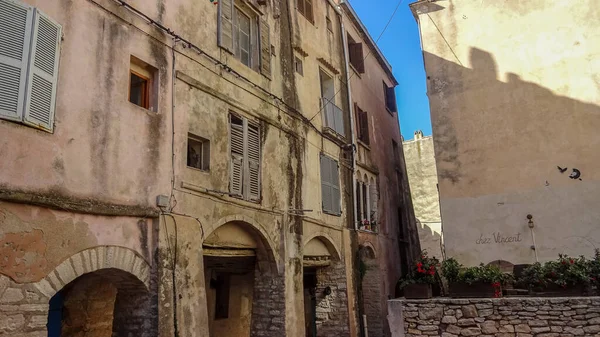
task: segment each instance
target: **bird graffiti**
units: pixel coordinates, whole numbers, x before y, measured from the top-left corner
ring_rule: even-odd
[[[560,172],[560,173],[564,173],[568,168],[562,168],[559,166],[557,166],[557,167]]]
[[[574,179],[579,179],[581,177],[581,173],[578,169],[574,168],[573,168],[572,172],[569,176],[569,178]]]

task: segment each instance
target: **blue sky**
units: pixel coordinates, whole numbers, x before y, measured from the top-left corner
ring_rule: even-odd
[[[426,82],[423,64],[418,27],[408,5],[416,0],[403,0],[391,23],[379,41],[378,45],[393,68],[394,75],[399,83],[396,89],[398,112],[402,134],[406,140],[413,138],[414,131],[419,129],[423,131],[425,135],[431,135],[431,127],[428,100],[426,94]],[[399,0],[348,0],[358,14],[374,40],[380,35],[397,5]]]

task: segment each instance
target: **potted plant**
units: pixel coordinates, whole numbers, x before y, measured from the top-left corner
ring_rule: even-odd
[[[595,252],[594,259],[589,261],[589,277],[590,285],[594,287],[595,287],[596,294],[600,293],[600,250],[595,248]]]
[[[502,297],[502,285],[510,279],[510,274],[502,273],[498,267],[493,265],[484,265],[482,264],[478,266],[465,268],[453,258],[448,258],[442,264],[442,272],[444,277],[448,283],[449,293],[451,297],[458,298],[475,298]]]
[[[560,254],[558,260],[543,263],[545,264],[536,263],[524,270],[519,282],[528,287],[530,294],[537,296],[583,296],[587,287],[594,276],[590,273],[594,267],[594,263],[590,263],[582,256],[578,258],[574,258]]]
[[[437,269],[439,265],[439,260],[434,257],[429,257],[426,251],[423,251],[419,257],[414,263],[406,276],[400,280],[399,288],[403,290],[405,298],[410,299],[427,299],[432,297],[432,285],[436,283]]]

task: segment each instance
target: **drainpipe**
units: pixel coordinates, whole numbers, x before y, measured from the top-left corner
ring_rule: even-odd
[[[350,127],[352,146],[353,150],[352,157],[352,173],[353,177],[352,181],[353,197],[354,229],[358,231],[358,215],[356,214],[357,206],[357,196],[356,183],[357,179],[356,172],[356,154],[357,144],[355,136],[355,125],[354,116],[352,112],[353,104],[352,95],[350,85],[350,80],[349,55],[347,36],[345,29],[342,12],[340,6],[336,6],[336,10],[340,17],[340,25],[342,37],[344,57],[344,62],[346,75],[347,91],[350,116]],[[340,5],[346,2],[341,0]],[[332,4],[332,0],[328,1]]]

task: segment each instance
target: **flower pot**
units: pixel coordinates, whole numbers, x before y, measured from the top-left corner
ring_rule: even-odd
[[[432,297],[432,288],[430,284],[408,284],[404,289],[404,297],[407,299],[428,299]]]
[[[545,287],[539,288],[530,288],[530,296],[545,297],[573,297],[584,296],[586,292],[586,285],[575,285],[564,287],[554,284],[550,284]]]
[[[500,286],[497,290],[491,283],[483,282],[477,282],[469,284],[462,282],[453,282],[449,284],[449,289],[450,297],[455,298],[493,298],[502,296],[502,291]]]

